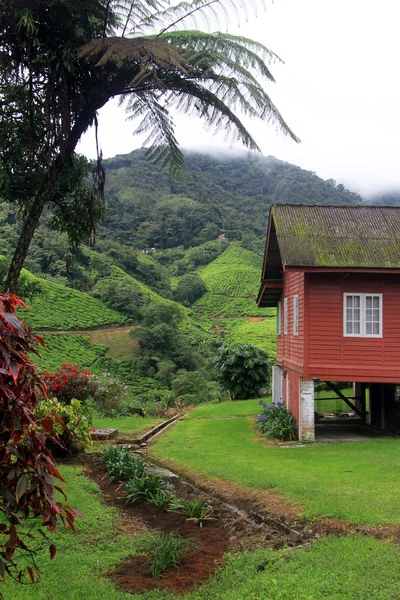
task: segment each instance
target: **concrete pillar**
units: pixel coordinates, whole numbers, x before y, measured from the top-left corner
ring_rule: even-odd
[[[275,403],[282,402],[282,371],[281,367],[277,366],[272,366],[272,401]]]
[[[299,431],[299,442],[313,442],[315,439],[314,405],[314,381],[300,380],[299,385],[299,421],[298,425]]]

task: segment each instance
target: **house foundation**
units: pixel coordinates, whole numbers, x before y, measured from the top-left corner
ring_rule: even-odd
[[[272,401],[276,404],[282,402],[282,376],[283,378],[282,368],[278,366],[272,366]]]
[[[314,381],[300,380],[299,385],[299,408],[298,431],[299,442],[311,442],[315,441],[315,429],[314,406]]]

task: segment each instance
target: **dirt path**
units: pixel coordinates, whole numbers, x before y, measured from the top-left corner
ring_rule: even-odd
[[[110,324],[96,326],[85,328],[74,328],[67,330],[62,330],[51,328],[47,328],[35,330],[34,333],[39,335],[43,335],[51,333],[56,334],[60,334],[79,335],[83,335],[95,332],[107,331],[108,332],[119,331],[123,330],[130,331],[134,326],[127,326],[126,323],[118,324],[114,323]]]

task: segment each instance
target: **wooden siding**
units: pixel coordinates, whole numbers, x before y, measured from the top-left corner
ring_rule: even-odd
[[[295,271],[289,271],[284,274],[283,283],[283,288],[281,302],[281,335],[277,336],[277,364],[284,367],[287,366],[300,372],[302,372],[304,361],[304,273]],[[293,312],[294,302],[293,297],[298,294],[298,336],[293,335]],[[284,299],[288,297],[288,333],[284,335]]]
[[[306,274],[306,296],[308,324],[306,338],[306,349],[307,359],[303,375],[305,379],[318,377],[322,380],[400,382],[400,274],[328,273]],[[359,337],[344,337],[343,332],[343,294],[352,293],[383,293],[383,338]]]
[[[284,371],[284,375],[282,378],[282,396],[283,402],[290,412],[295,416],[296,420],[296,424],[298,425],[299,415],[299,385],[301,377],[300,373],[294,371],[290,370]],[[288,405],[287,390],[287,381],[289,381],[289,403]]]

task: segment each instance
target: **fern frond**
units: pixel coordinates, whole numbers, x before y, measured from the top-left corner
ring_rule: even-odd
[[[173,6],[154,12],[150,18],[143,24],[142,33],[149,33],[155,29],[162,30],[162,32],[178,29],[177,28],[186,30],[203,28],[226,29],[232,22],[232,14],[239,27],[243,21],[243,17],[247,21],[250,15],[257,14],[258,8],[265,10],[266,6],[265,0],[193,0],[189,1],[183,1]]]
[[[103,67],[108,64],[112,64],[119,68],[123,68],[134,63],[168,69],[174,68],[184,73],[185,69],[186,60],[183,56],[181,50],[170,44],[160,40],[141,38],[135,38],[131,39],[120,37],[111,37],[92,40],[78,49],[79,56],[95,63],[95,67]]]
[[[163,166],[170,166],[172,172],[176,175],[180,173],[183,167],[183,156],[174,133],[174,123],[168,111],[159,102],[154,93],[141,93],[130,96],[127,106],[127,111],[129,114],[129,119],[136,119],[140,117],[141,121],[134,133],[138,135],[148,132],[148,136],[144,142],[144,146],[148,147],[146,154],[149,159],[155,162],[161,162]]]

